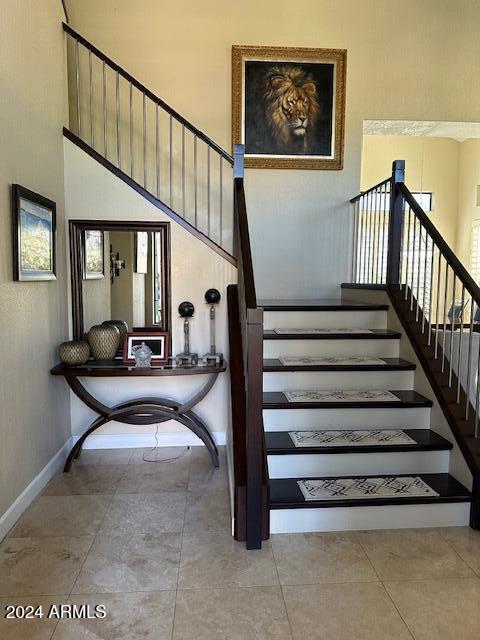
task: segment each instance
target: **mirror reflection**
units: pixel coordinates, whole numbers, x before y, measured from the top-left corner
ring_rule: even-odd
[[[82,240],[82,267],[83,331],[87,332],[93,326],[108,320],[121,320],[126,322],[130,331],[140,328],[151,327],[158,329],[164,329],[166,323],[165,260],[166,247],[164,230],[154,231],[133,231],[118,229],[84,229]]]

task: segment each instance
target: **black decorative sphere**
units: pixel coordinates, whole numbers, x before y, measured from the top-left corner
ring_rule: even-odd
[[[214,288],[207,290],[205,294],[205,299],[208,304],[216,304],[220,302],[221,296],[220,292],[217,289]]]
[[[194,306],[191,302],[187,301],[185,301],[179,304],[178,311],[180,316],[185,318],[186,317],[192,317],[194,313]]]

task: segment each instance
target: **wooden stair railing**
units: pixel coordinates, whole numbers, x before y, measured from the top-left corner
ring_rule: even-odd
[[[69,128],[63,130],[66,136],[156,206],[233,264],[236,264],[232,197],[233,157],[125,70],[68,25],[62,24],[67,37],[67,49],[69,100]]]
[[[417,354],[473,476],[472,506],[470,524],[474,529],[480,529],[480,334],[476,331],[477,313],[480,308],[480,289],[404,183],[405,162],[396,160],[393,164],[392,176],[352,199],[354,210],[354,248],[352,266],[352,280],[356,286],[382,288],[387,290],[393,305]]]
[[[245,540],[248,550],[261,548],[262,540],[269,537],[269,516],[268,479],[263,422],[263,310],[257,304],[244,189],[244,145],[236,145],[234,159],[234,205],[238,268],[238,285],[229,285],[228,290],[228,300],[230,351],[232,422],[235,490],[234,505],[235,539]]]

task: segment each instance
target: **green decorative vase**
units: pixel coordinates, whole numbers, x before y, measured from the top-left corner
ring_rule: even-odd
[[[107,320],[102,323],[102,326],[116,326],[120,333],[120,344],[123,344],[123,342],[125,335],[129,330],[128,323],[123,320]]]
[[[59,347],[59,356],[62,363],[71,366],[75,366],[85,364],[90,356],[90,347],[88,343],[84,341],[69,341],[62,343]]]
[[[106,361],[113,360],[117,352],[120,342],[120,333],[118,327],[111,325],[94,325],[89,331],[87,335],[88,342],[90,346],[91,353],[95,360]]]

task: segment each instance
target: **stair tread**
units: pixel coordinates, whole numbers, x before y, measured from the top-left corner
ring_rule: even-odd
[[[278,334],[272,329],[264,331],[264,340],[345,340],[354,340],[363,339],[367,340],[384,339],[400,339],[402,333],[387,329],[370,329],[370,333],[325,333],[321,334],[317,333],[300,334],[296,333],[286,333]]]
[[[318,364],[305,364],[297,365],[291,364],[285,365],[277,358],[269,358],[263,360],[263,370],[266,372],[274,372],[281,371],[285,372],[300,371],[396,371],[415,370],[416,366],[415,364],[400,358],[378,358],[385,363],[371,364],[338,364],[334,363]],[[377,358],[377,356],[370,356],[370,358]],[[324,356],[318,356],[319,359]],[[349,356],[340,356],[347,358]]]
[[[447,450],[453,449],[452,443],[431,429],[394,429],[394,431],[402,431],[413,439],[414,443],[396,444],[387,443],[363,445],[339,445],[303,447],[296,447],[290,437],[288,431],[271,431],[265,433],[267,455],[286,455],[335,454],[385,452],[401,452]],[[381,429],[360,429],[364,431],[378,431]],[[291,431],[308,431],[292,429]]]
[[[263,409],[287,409],[336,408],[407,408],[430,407],[433,405],[432,401],[415,391],[411,390],[391,390],[390,393],[394,394],[398,399],[398,401],[358,401],[346,402],[342,401],[322,402],[289,402],[283,391],[272,391],[263,393]]]
[[[323,477],[293,478],[283,479],[270,479],[270,505],[272,509],[316,508],[366,506],[379,506],[389,505],[443,503],[452,502],[467,502],[471,500],[471,492],[448,473],[428,474],[382,474],[342,476],[337,477],[338,480],[362,477],[379,477],[383,478],[392,477],[405,477],[418,476],[440,495],[436,496],[412,496],[397,498],[388,497],[370,498],[345,498],[322,500],[306,500],[297,484],[298,480],[326,479]]]
[[[388,304],[383,304],[361,303],[353,301],[346,301],[339,299],[296,300],[266,300],[259,301],[258,305],[263,307],[264,311],[379,311],[377,310],[385,311],[389,308]]]

